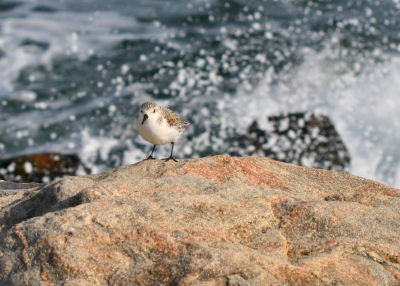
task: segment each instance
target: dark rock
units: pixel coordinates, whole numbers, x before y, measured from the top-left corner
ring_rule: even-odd
[[[24,182],[47,182],[54,179],[68,175],[77,175],[80,169],[86,174],[90,173],[90,170],[84,166],[77,155],[73,154],[47,153],[42,154],[37,154],[27,155],[9,158],[0,159],[0,178],[7,181]]]
[[[260,129],[256,120],[251,124],[247,130],[247,134],[240,136],[236,145],[230,149],[230,154],[243,156],[248,155],[258,155],[285,162],[300,165],[331,170],[344,170],[350,165],[350,157],[347,149],[331,121],[327,116],[308,113],[291,113],[268,117],[271,128],[267,130]]]

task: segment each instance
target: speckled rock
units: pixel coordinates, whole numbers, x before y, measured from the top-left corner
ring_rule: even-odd
[[[310,112],[299,112],[295,113],[289,113],[272,116],[267,117],[268,126],[265,130],[259,126],[257,121],[254,121],[247,129],[246,133],[229,140],[230,144],[228,151],[230,155],[247,156],[260,156],[288,163],[293,163],[299,165],[328,170],[342,171],[346,171],[350,164],[350,155],[343,141],[329,117],[319,114],[314,114]]]
[[[0,191],[0,285],[242,285],[400,285],[400,190],[345,173],[318,170],[254,157],[235,158],[228,156],[217,156],[199,159],[181,160],[177,162],[147,161],[114,169],[99,175],[80,177],[69,177],[41,186],[26,185],[26,189],[10,188]]]

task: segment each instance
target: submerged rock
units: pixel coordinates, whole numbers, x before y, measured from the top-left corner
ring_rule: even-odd
[[[19,182],[47,182],[56,178],[70,175],[77,175],[80,170],[84,173],[90,173],[90,170],[84,166],[77,155],[73,154],[49,153],[45,153],[41,154],[36,154],[26,155],[2,159],[0,159],[0,178],[4,180]]]
[[[246,134],[239,137],[236,143],[229,150],[231,155],[252,155],[265,156],[269,158],[289,163],[330,170],[346,170],[350,163],[350,156],[344,144],[334,126],[328,117],[323,115],[315,115],[311,113],[291,113],[268,117],[271,128],[265,131],[259,127],[256,120],[249,127]]]
[[[117,168],[101,174],[81,177],[69,177],[41,186],[29,186],[24,189],[0,191],[0,285],[400,285],[400,190],[346,173],[320,170],[292,165],[263,158],[216,156],[199,159],[181,160],[177,163],[158,160],[150,160]]]

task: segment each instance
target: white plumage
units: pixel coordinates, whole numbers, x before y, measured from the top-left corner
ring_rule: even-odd
[[[159,116],[162,116],[158,113],[152,114],[153,113],[148,114],[147,120],[142,124],[144,113],[140,113],[138,118],[136,122],[136,127],[140,135],[147,141],[155,145],[162,145],[177,141],[177,140],[183,132],[183,130],[179,130],[175,127],[168,124],[166,120],[159,121]]]
[[[154,103],[148,102],[143,104],[136,118],[136,127],[140,135],[147,141],[154,144],[153,151],[147,159],[153,159],[152,155],[155,149],[156,145],[162,145],[171,143],[171,156],[165,160],[172,160],[177,161],[172,156],[173,152],[174,142],[176,142],[186,128],[190,123],[179,118],[179,116],[167,108],[161,107]]]

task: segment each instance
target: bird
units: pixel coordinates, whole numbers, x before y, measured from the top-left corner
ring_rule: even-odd
[[[136,128],[141,137],[154,145],[150,154],[145,160],[154,159],[153,155],[157,145],[171,144],[171,152],[169,158],[162,159],[166,161],[172,160],[176,162],[178,161],[173,157],[174,144],[182,134],[186,127],[190,125],[190,122],[183,120],[174,112],[166,107],[162,107],[153,102],[146,102],[141,105],[141,107],[136,117]]]

